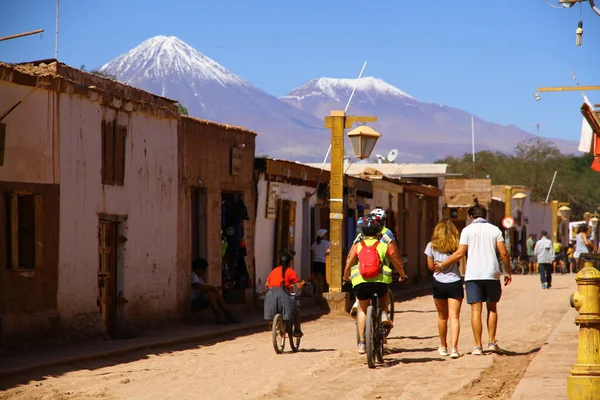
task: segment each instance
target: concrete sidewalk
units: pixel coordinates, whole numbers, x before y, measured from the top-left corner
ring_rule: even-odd
[[[229,337],[239,336],[268,329],[263,317],[261,308],[257,302],[257,308],[250,312],[241,314],[241,324],[217,325],[207,322],[200,324],[183,324],[140,332],[139,336],[131,339],[95,339],[69,346],[63,343],[51,349],[0,355],[0,378],[22,374],[44,368],[121,355],[126,353],[149,349],[213,340]],[[430,284],[419,284],[393,288],[394,298],[398,301],[426,294],[430,288]],[[315,319],[328,312],[313,303],[312,299],[308,298],[308,304],[301,307],[301,315],[303,320]]]
[[[578,314],[576,310],[571,309],[566,312],[553,332],[539,352],[531,362],[525,374],[513,393],[512,399],[517,400],[526,399],[563,400],[567,398],[566,387],[571,368],[576,363],[578,348],[578,337],[579,327],[573,322]]]

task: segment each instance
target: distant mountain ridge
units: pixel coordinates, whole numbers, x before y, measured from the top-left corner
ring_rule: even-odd
[[[177,100],[188,109],[190,115],[222,123],[245,127],[257,132],[257,154],[294,159],[301,161],[322,161],[330,142],[329,131],[324,128],[323,118],[333,110],[344,110],[356,79],[320,78],[314,79],[279,98],[266,93],[175,37],[157,36],[144,41],[133,49],[102,66],[100,72],[113,74],[121,81],[150,92]],[[471,114],[461,110],[438,104],[423,103],[401,90],[376,77],[365,77],[360,80],[348,113],[377,116],[379,121],[372,126],[383,134],[374,152],[385,154],[394,147],[399,150],[398,162],[429,162],[448,155],[460,155],[471,151]],[[514,126],[501,126],[475,117],[476,151],[487,149],[511,153],[517,143],[535,136]],[[576,152],[576,142],[550,138],[562,152]]]

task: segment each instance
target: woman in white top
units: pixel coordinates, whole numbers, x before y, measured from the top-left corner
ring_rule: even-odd
[[[324,239],[328,231],[324,229],[319,229],[317,232],[316,238],[311,247],[313,254],[313,273],[315,277],[316,289],[316,293],[317,297],[321,297],[324,290],[324,286],[326,271],[326,256],[329,252],[330,242]]]
[[[434,271],[432,284],[434,301],[438,314],[438,327],[441,344],[438,351],[441,356],[448,356],[447,335],[449,318],[451,322],[452,349],[450,353],[451,359],[460,357],[458,350],[458,340],[460,332],[460,313],[464,292],[460,274],[458,262],[447,266],[442,271],[435,267],[445,261],[459,246],[459,233],[455,225],[448,219],[441,219],[434,229],[431,242],[428,243],[425,251],[429,270]]]
[[[578,266],[579,264],[578,260],[581,254],[589,253],[589,252],[594,250],[594,246],[592,242],[588,240],[587,234],[589,227],[585,224],[581,224],[578,228],[578,232],[576,236],[575,251],[574,250],[575,266],[575,270],[577,271],[579,270]]]

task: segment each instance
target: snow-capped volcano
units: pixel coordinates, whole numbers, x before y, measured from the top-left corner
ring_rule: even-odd
[[[162,96],[177,100],[188,109],[190,115],[230,125],[243,126],[257,132],[256,151],[260,154],[305,161],[322,161],[330,141],[330,132],[324,128],[323,117],[330,114],[330,110],[344,110],[357,79],[318,78],[310,81],[280,99],[266,93],[222,66],[214,60],[202,54],[176,37],[157,36],[143,42],[133,49],[102,66],[99,70],[117,76],[118,80]],[[420,102],[400,89],[374,77],[364,77],[359,81],[348,114],[377,116],[379,122],[372,124],[382,135],[375,150],[382,154],[395,147],[400,151],[399,161],[407,162],[428,162],[447,155],[460,155],[471,150],[471,114],[455,108]],[[534,136],[514,126],[502,126],[475,118],[475,128],[477,140],[477,151],[489,149],[511,153],[518,142]],[[573,142],[554,140],[562,151],[572,151],[577,147]]]
[[[189,115],[226,124],[246,127],[259,133],[256,146],[258,152],[281,157],[303,158],[308,155],[325,153],[329,136],[323,125],[323,121],[261,90],[196,50],[177,37],[157,36],[145,41],[133,49],[102,66],[99,71],[116,75],[118,80],[162,96],[177,100],[188,109]]]
[[[120,81],[134,85],[138,82],[144,82],[150,79],[172,78],[178,76],[182,79],[190,79],[217,82],[224,87],[231,86],[251,87],[250,83],[228,70],[210,58],[202,54],[175,36],[157,36],[147,40],[128,52],[107,63],[100,68],[100,72],[109,72],[117,76]]]
[[[328,78],[325,77],[312,80],[300,87],[295,89],[283,98],[291,101],[296,100],[302,100],[308,97],[328,97],[333,100],[339,101],[343,100],[347,101],[353,89],[356,85],[356,90],[355,94],[361,93],[372,96],[382,95],[413,99],[410,95],[380,79],[372,77],[365,77],[360,79],[357,86],[357,79],[348,79]]]

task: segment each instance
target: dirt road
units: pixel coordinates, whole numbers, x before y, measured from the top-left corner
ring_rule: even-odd
[[[384,364],[373,370],[367,369],[365,356],[358,355],[355,349],[354,321],[346,315],[329,315],[305,324],[300,353],[275,355],[267,331],[224,341],[164,349],[153,354],[139,352],[108,360],[98,360],[47,370],[43,379],[30,380],[25,376],[11,378],[10,389],[0,393],[0,399],[146,399],[310,399],[436,399],[509,398],[531,359],[543,344],[569,306],[568,298],[576,286],[572,275],[557,275],[552,290],[542,290],[536,276],[515,277],[513,285],[505,288],[500,306],[499,345],[506,350],[505,355],[464,356],[456,360],[439,356],[435,309],[431,298],[427,296],[396,304],[395,327],[390,336]],[[462,326],[460,350],[468,354],[473,346],[470,324],[470,308],[464,304],[461,318]]]

